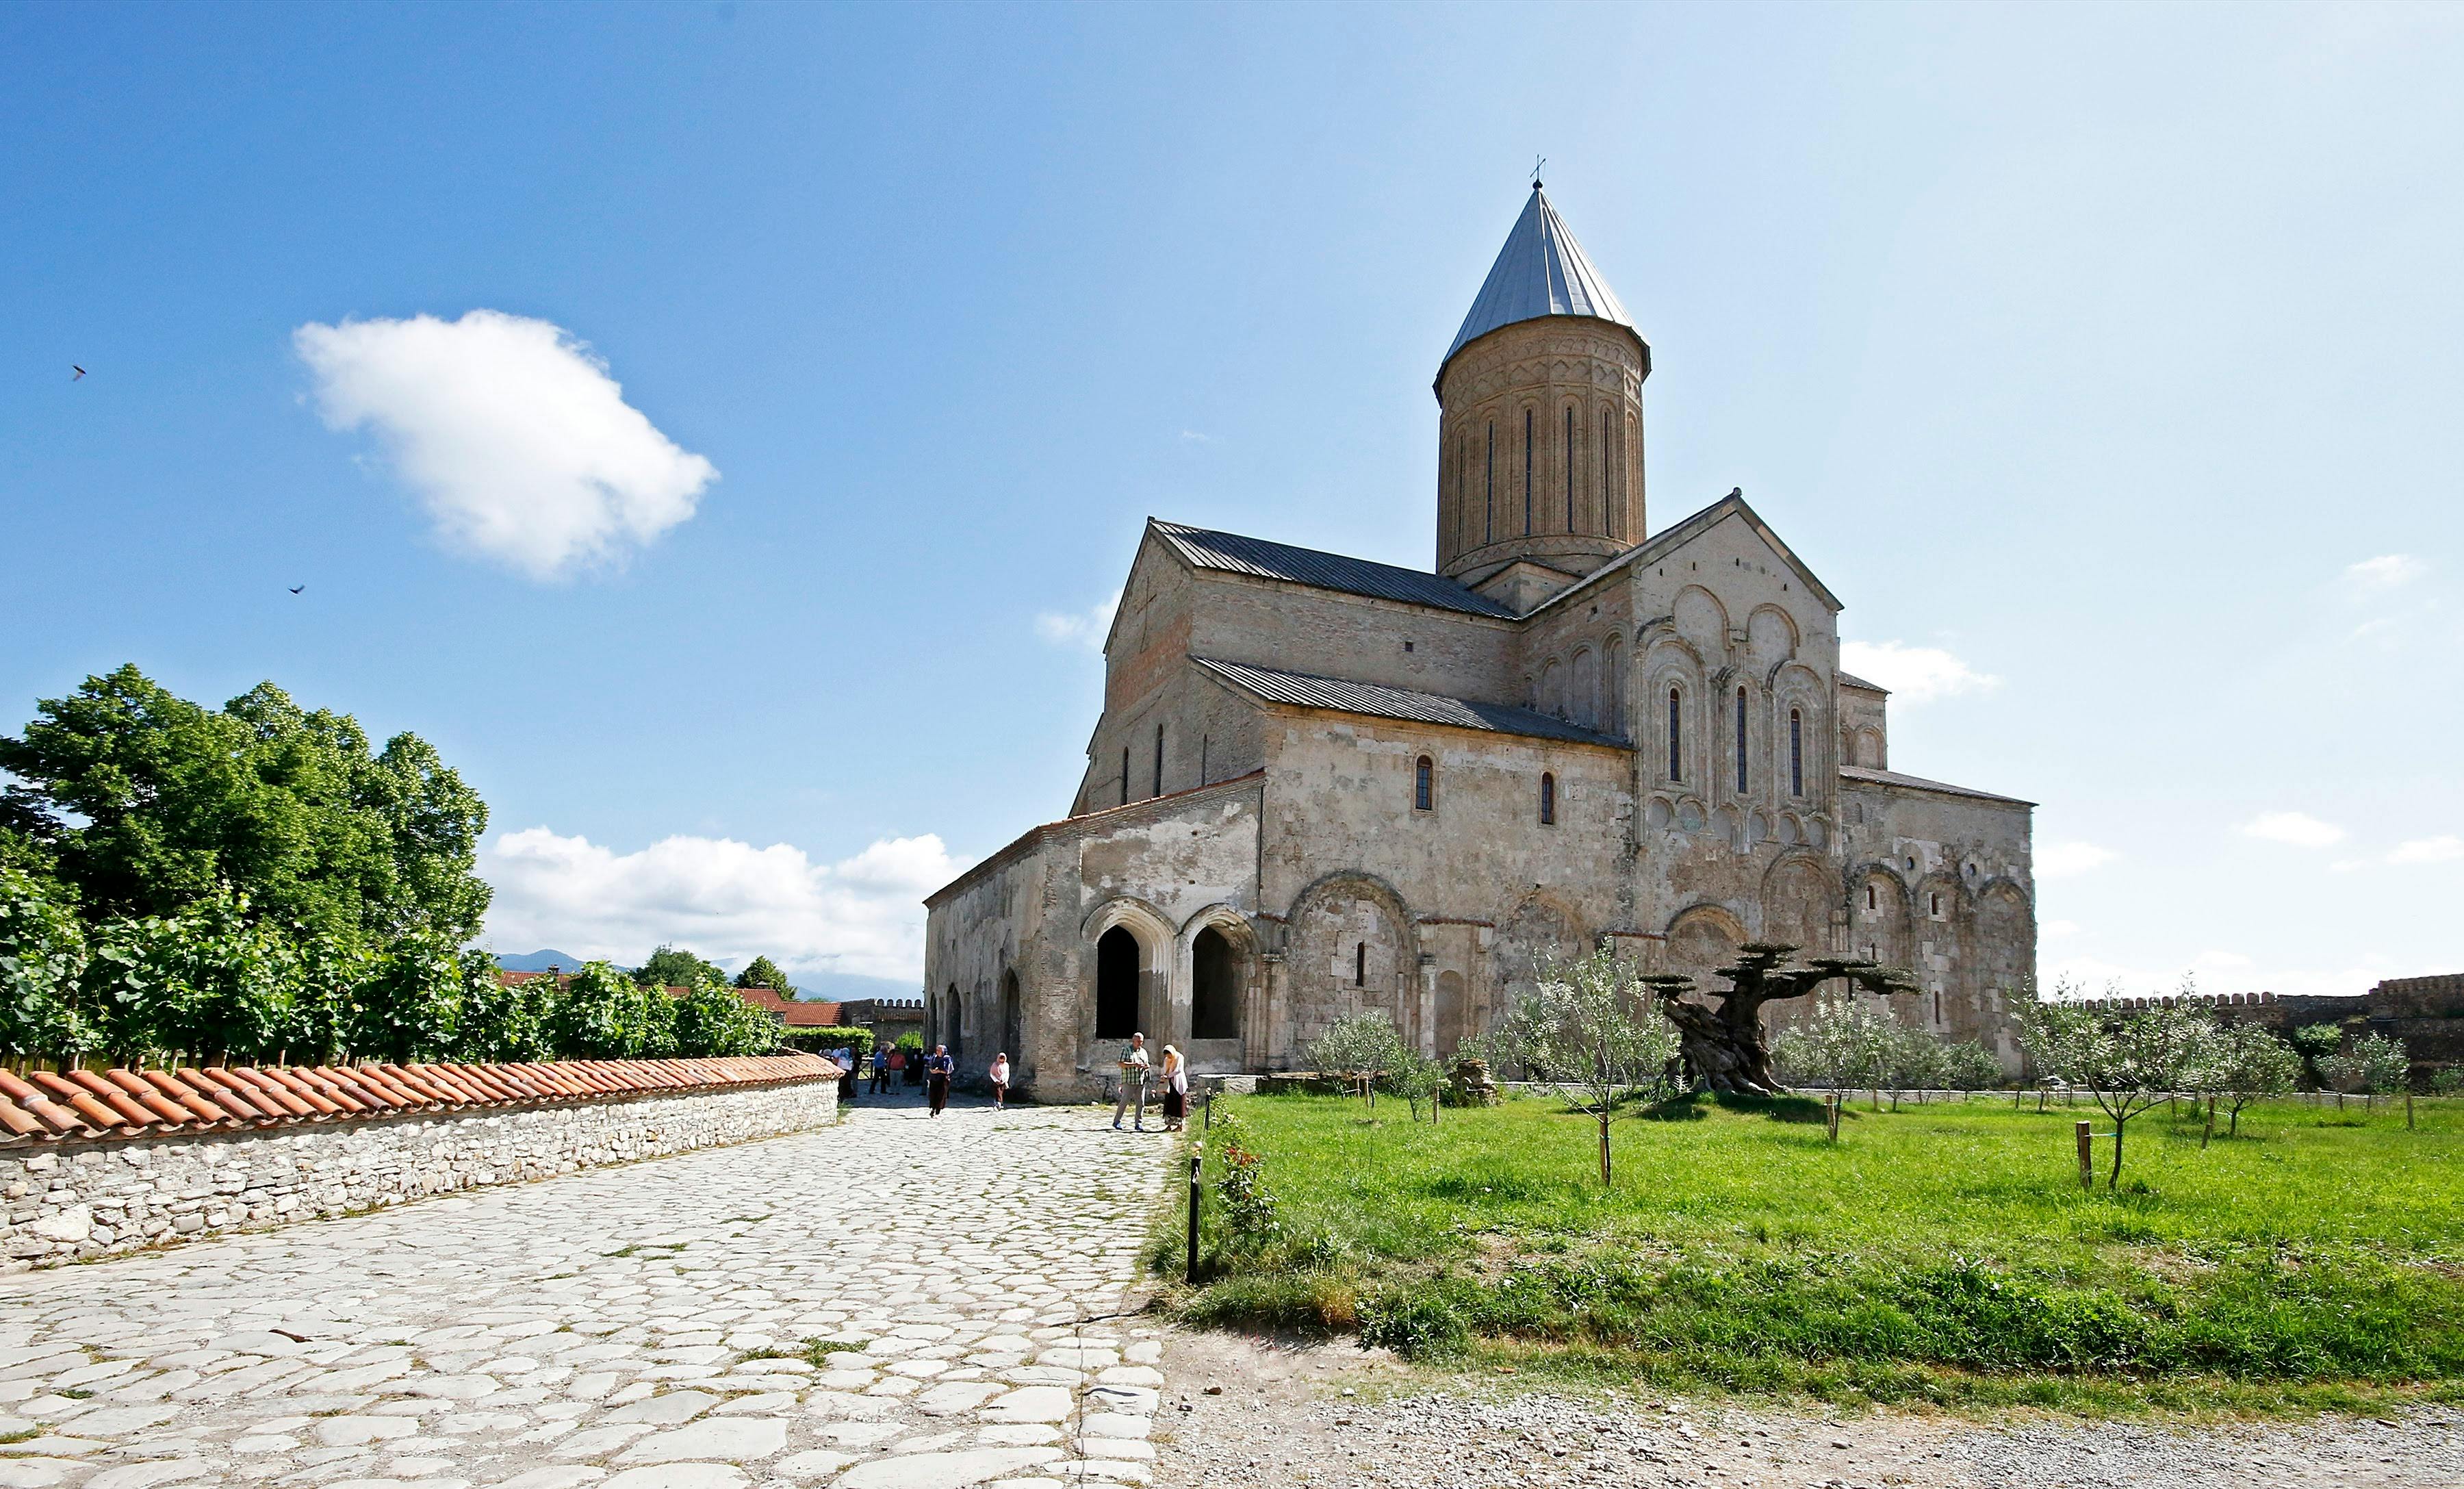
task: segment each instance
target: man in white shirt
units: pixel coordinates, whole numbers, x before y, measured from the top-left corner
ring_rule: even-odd
[[[1119,1131],[1122,1116],[1129,1110],[1133,1100],[1135,1103],[1134,1129],[1143,1132],[1143,1112],[1146,1097],[1146,1083],[1152,1061],[1144,1047],[1143,1033],[1133,1033],[1129,1043],[1123,1050],[1118,1063],[1119,1077],[1113,1128]]]

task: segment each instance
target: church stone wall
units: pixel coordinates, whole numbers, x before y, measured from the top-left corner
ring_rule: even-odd
[[[1068,820],[1036,831],[928,900],[927,979],[936,1020],[927,1038],[951,1043],[962,1054],[961,1084],[977,1085],[995,1048],[1010,1048],[1022,1093],[1040,1100],[1085,1099],[1101,1094],[1111,1074],[1114,1038],[1096,1039],[1097,944],[1115,925],[1126,929],[1140,946],[1136,1022],[1155,1051],[1168,1041],[1189,1049],[1193,940],[1211,923],[1239,947],[1243,987],[1258,983],[1255,886],[1261,782],[1252,777]],[[1013,974],[1019,994],[1014,1025],[1005,997]],[[960,1012],[953,1030],[946,1010],[954,991]],[[1228,1051],[1237,1069],[1243,1052]]]
[[[1204,574],[1191,580],[1192,653],[1220,659],[1500,703],[1520,702],[1512,661],[1512,622],[1473,614],[1225,575]]]
[[[1581,954],[1601,932],[1633,929],[1621,866],[1630,855],[1633,810],[1625,750],[1395,722],[1331,719],[1291,711],[1271,719],[1267,733],[1268,781],[1261,851],[1262,903],[1288,920],[1288,946],[1272,1055],[1279,1065],[1301,1060],[1309,1040],[1335,1017],[1373,1010],[1387,1011],[1406,1037],[1429,1053],[1449,1053],[1453,1037],[1486,1025],[1510,981],[1527,979],[1546,956]],[[1432,811],[1414,811],[1414,771],[1422,754],[1435,765]],[[1540,822],[1542,774],[1553,779],[1555,822]]]
[[[2003,1056],[2006,1069],[2018,1070],[2015,1011],[2034,977],[2036,937],[2031,855],[2032,809],[2022,803],[1851,781],[1843,793],[1847,948],[1915,971],[1923,990],[1892,1000],[1903,1019],[1955,1038],[1986,1040]]]

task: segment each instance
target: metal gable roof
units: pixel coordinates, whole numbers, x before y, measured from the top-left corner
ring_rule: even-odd
[[[1195,663],[1229,683],[1268,701],[1401,721],[1621,748],[1629,747],[1622,740],[1528,709],[1468,700],[1437,694],[1245,665],[1195,656]]]
[[[1535,183],[1524,211],[1510,232],[1459,331],[1441,362],[1441,369],[1466,344],[1502,326],[1550,316],[1576,316],[1605,320],[1634,331],[1632,320]]]
[[[2033,807],[2035,803],[1996,793],[1947,784],[1890,770],[1852,766],[1840,766],[1839,774],[1843,780],[1862,784],[1883,786],[1959,796],[1972,799],[2022,806]]]
[[[1517,612],[1448,578],[1432,573],[1217,531],[1208,530],[1150,519],[1153,529],[1185,561],[1200,568],[1262,577],[1360,595],[1510,620]]]

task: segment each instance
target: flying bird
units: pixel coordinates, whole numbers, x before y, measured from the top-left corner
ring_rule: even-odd
[[[86,375],[86,369],[73,364],[73,374],[72,381],[77,381]]]
[[[288,588],[290,592],[295,595],[300,594],[304,589],[304,585]]]

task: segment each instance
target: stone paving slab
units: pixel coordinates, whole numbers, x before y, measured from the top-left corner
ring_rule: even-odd
[[[0,1278],[0,1489],[199,1489],[220,1483],[341,1489],[933,1489],[966,1484],[1143,1483],[1162,1333],[1122,1311],[1163,1167],[1161,1138],[1115,1133],[1090,1109],[955,1107],[938,1121],[905,1102],[855,1108],[840,1127],[102,1262]]]

